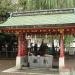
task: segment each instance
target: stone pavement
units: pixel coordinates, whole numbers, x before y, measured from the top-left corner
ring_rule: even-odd
[[[25,67],[21,69],[23,70],[18,70],[14,67],[11,68],[6,70],[2,71],[8,73],[6,72],[11,73],[15,74],[14,73],[29,75],[58,75],[58,73],[59,73],[57,69],[53,69],[45,68],[31,68]]]
[[[56,75],[57,72],[54,72],[54,71],[51,72],[46,69],[44,69],[42,70],[42,69],[39,70],[39,69],[31,69],[29,70],[28,68],[24,68],[23,70],[16,70],[16,68],[14,67],[15,66],[15,60],[0,60],[0,75],[50,75],[51,74],[51,75]],[[9,72],[2,72],[7,70],[9,70]],[[12,69],[12,70],[11,69]],[[11,70],[11,71],[10,70]]]
[[[67,69],[67,68],[59,70],[55,69],[51,69],[47,68],[48,69],[44,68],[29,68],[25,67],[21,70],[18,70],[14,67],[11,68],[3,71],[2,70],[3,74],[6,73],[4,74],[9,74],[18,75],[16,74],[21,75],[75,75],[75,70],[73,69]]]
[[[52,69],[46,69],[42,68],[38,69],[37,67],[37,69],[33,68],[33,69],[28,68],[24,68],[21,70],[16,70],[15,66],[14,68],[15,62],[15,60],[0,60],[0,75],[75,75],[75,70],[73,66],[75,66],[74,62],[75,64],[75,60],[69,60],[69,65],[70,67],[68,69],[66,68],[62,70],[58,71],[60,70]],[[67,65],[68,65],[68,64],[66,61]],[[72,65],[72,69],[71,67]],[[71,62],[70,63],[70,61],[71,61]],[[6,72],[7,71],[9,72]]]

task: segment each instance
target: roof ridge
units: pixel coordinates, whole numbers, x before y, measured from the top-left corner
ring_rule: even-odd
[[[30,11],[20,12],[16,12],[10,13],[10,17],[25,16],[29,16],[38,15],[46,15],[55,14],[59,14],[70,13],[74,13],[75,11],[75,9],[73,8],[64,8],[62,9],[55,9],[43,10],[38,10]]]

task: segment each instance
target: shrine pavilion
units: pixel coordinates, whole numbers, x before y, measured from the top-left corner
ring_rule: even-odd
[[[27,11],[23,13],[14,13],[10,14],[10,16],[7,20],[7,21],[1,24],[0,25],[0,33],[4,33],[6,32],[12,34],[10,33],[14,33],[17,36],[18,40],[18,50],[16,58],[16,67],[20,68],[22,67],[23,59],[28,55],[27,44],[27,40],[26,36],[29,35],[36,35],[34,34],[38,35],[42,34],[47,35],[45,34],[50,35],[59,35],[60,37],[60,48],[59,46],[60,50],[59,63],[59,68],[65,67],[64,58],[65,60],[64,51],[64,35],[74,35],[75,33],[75,13],[74,9],[56,9],[52,10],[41,10],[31,11]]]

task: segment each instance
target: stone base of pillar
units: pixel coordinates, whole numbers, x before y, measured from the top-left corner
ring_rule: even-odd
[[[65,67],[64,58],[65,57],[59,57],[59,69],[64,68]]]
[[[27,66],[27,56],[17,56],[16,59],[16,68],[18,69],[22,69],[23,66]]]

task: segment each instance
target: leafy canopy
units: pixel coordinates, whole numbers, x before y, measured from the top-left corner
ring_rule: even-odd
[[[13,11],[15,7],[14,4],[12,4],[11,0],[0,0],[0,14],[1,16],[5,15],[9,12]]]
[[[19,6],[21,6],[22,10],[34,10],[39,9],[37,10],[44,9],[51,9],[64,8],[71,8],[75,7],[75,1],[73,0],[18,0],[19,2]]]

